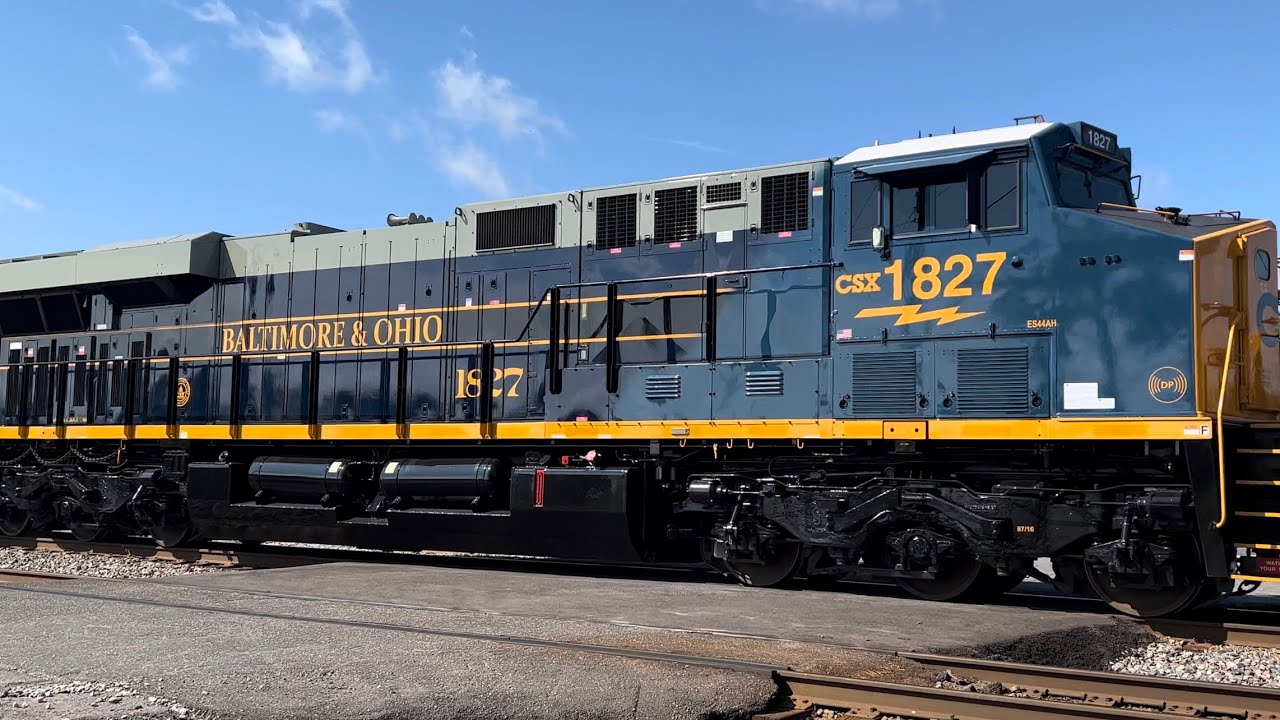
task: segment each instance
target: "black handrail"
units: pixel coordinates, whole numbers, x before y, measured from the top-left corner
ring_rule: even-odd
[[[236,354],[231,357],[231,381],[230,404],[228,424],[232,429],[233,437],[238,433],[242,420],[242,414],[240,406],[241,396],[241,383],[243,367],[243,355]]]
[[[396,359],[397,367],[397,387],[395,403],[395,423],[399,429],[407,423],[407,397],[408,375],[408,348],[404,346],[399,346]]]
[[[481,349],[479,366],[480,380],[477,400],[476,417],[481,424],[489,424],[492,420],[495,360],[494,353],[494,342],[484,342]]]
[[[548,338],[549,347],[548,356],[548,368],[547,393],[553,395],[560,394],[562,386],[561,307],[561,296],[562,290],[557,286],[549,290],[551,306],[549,311]]]
[[[66,425],[66,412],[67,378],[69,363],[65,361],[58,363],[56,374],[55,399],[55,412],[54,425],[58,428]]]
[[[171,356],[167,364],[169,393],[166,402],[166,418],[167,434],[172,437],[176,437],[179,416],[178,397],[178,391],[181,386],[179,360],[177,356]]]
[[[611,394],[616,393],[618,388],[620,357],[618,336],[619,332],[618,318],[620,309],[617,284],[611,282],[606,285],[606,315],[605,319],[606,339],[605,355],[606,377],[606,391]]]

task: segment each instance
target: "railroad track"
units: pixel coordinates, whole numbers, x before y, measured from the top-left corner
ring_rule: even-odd
[[[66,579],[70,576],[24,571],[0,571],[0,591],[51,595],[128,605],[178,609],[186,612],[271,619],[447,637],[511,645],[587,653],[771,675],[778,685],[781,709],[757,716],[758,720],[777,720],[815,717],[816,710],[833,710],[858,718],[947,718],[953,720],[1060,720],[1068,718],[1093,718],[1100,720],[1188,717],[1229,720],[1280,720],[1280,690],[1038,666],[914,653],[886,653],[946,679],[944,687],[800,673],[744,657],[730,658],[480,632],[386,622],[375,622],[315,614],[277,612],[260,607],[238,608],[225,604],[201,604],[172,599],[157,600],[102,593],[48,581]]]
[[[758,716],[756,720],[780,720],[812,716],[814,709],[838,710],[856,718],[941,718],[979,720],[1062,720],[1066,718],[1091,718],[1097,720],[1134,720],[1156,718],[1220,718],[1224,720],[1273,720],[1280,717],[1280,690],[1038,666],[912,653],[897,653],[898,657],[937,671],[952,687],[929,687],[778,671],[775,676],[783,693],[790,699],[793,708]]]
[[[1267,648],[1280,648],[1280,626],[1214,621],[1171,619],[1149,619],[1139,623],[1150,632],[1159,636],[1211,644],[1240,645]]]

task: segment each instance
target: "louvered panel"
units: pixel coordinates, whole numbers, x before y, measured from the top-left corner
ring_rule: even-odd
[[[696,240],[698,236],[698,189],[696,185],[658,190],[654,194],[654,224],[653,243],[670,243]]]
[[[553,204],[476,213],[476,250],[481,251],[499,250],[553,244],[555,240],[556,208]]]
[[[604,249],[634,247],[637,243],[637,206],[635,192],[620,195],[599,197],[595,202],[596,222],[596,247]]]
[[[747,396],[782,396],[784,391],[784,379],[782,371],[774,370],[772,371],[748,371],[745,376],[745,391]]]
[[[804,230],[809,227],[809,174],[805,172],[763,177],[761,183],[761,211],[760,232],[766,234]]]
[[[961,414],[1026,414],[1029,409],[1029,353],[1027,347],[1005,348],[964,349],[957,352],[956,407]]]
[[[645,378],[645,399],[678,399],[681,394],[681,375],[653,375]]]
[[[916,354],[913,350],[893,352],[859,354],[852,357],[852,381],[851,408],[856,415],[879,417],[894,417],[913,416],[917,414],[917,390],[918,384]]]
[[[714,184],[706,186],[706,202],[710,204],[741,201],[742,197],[742,182],[733,182],[731,183]]]

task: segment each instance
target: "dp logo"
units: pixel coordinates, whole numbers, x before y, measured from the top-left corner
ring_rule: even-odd
[[[1150,395],[1159,402],[1168,404],[1177,402],[1186,394],[1188,382],[1184,374],[1176,368],[1166,366],[1157,369],[1149,376],[1148,387]]]

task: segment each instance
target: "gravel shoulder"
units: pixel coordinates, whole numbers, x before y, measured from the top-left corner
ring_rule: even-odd
[[[167,562],[135,557],[87,553],[39,551],[15,547],[0,547],[0,569],[7,569],[105,578],[130,579],[160,578],[222,572],[228,569],[214,566]]]
[[[1280,649],[1208,645],[1167,638],[1160,638],[1134,648],[1111,663],[1108,669],[1123,673],[1166,677],[1185,680],[1250,685],[1280,689]]]

